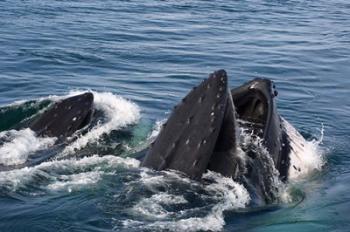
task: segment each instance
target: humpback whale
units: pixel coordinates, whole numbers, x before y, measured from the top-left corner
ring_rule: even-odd
[[[56,145],[61,145],[57,142],[62,142],[66,138],[72,135],[77,131],[83,128],[89,124],[94,111],[93,106],[93,94],[89,92],[74,96],[58,101],[54,103],[25,126],[35,132],[38,137],[57,137]],[[29,156],[25,162],[21,164],[7,165],[0,164],[0,171],[4,171],[36,165],[45,161],[53,157],[56,153],[57,146],[55,146],[53,148],[46,152],[39,151],[35,154]]]
[[[200,180],[203,173],[209,170],[217,172],[240,182],[253,191],[259,200],[263,202],[273,202],[276,198],[276,190],[273,181],[273,171],[268,169],[266,162],[272,162],[279,174],[280,180],[286,181],[288,177],[290,147],[288,137],[282,126],[282,120],[277,111],[275,100],[277,93],[275,86],[271,80],[258,78],[231,90],[229,89],[227,74],[223,69],[213,73],[197,87],[193,88],[187,96],[176,106],[154,142],[151,145],[141,165],[158,171],[167,169],[171,169],[183,172],[193,179]],[[239,132],[238,127],[243,125],[256,137],[260,138],[268,153],[266,157],[254,151],[247,149],[243,158],[240,154],[238,142]]]
[[[86,126],[90,122],[93,112],[93,100],[94,98],[92,93],[89,92],[70,97],[62,100],[55,103],[29,125],[29,128],[34,131],[37,135],[42,136],[64,138],[72,135],[76,131]]]

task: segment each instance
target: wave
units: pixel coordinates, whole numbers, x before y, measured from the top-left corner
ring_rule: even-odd
[[[19,131],[15,130],[11,130],[0,133],[0,140],[9,141],[4,143],[0,147],[0,164],[7,165],[5,166],[12,165],[17,165],[25,163],[27,159],[30,154],[39,150],[46,149],[54,144],[57,138],[49,137],[37,137],[34,131],[27,128]]]

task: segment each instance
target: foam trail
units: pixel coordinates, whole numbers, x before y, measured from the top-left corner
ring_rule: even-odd
[[[161,230],[172,231],[218,231],[222,230],[225,224],[223,211],[242,208],[246,207],[250,200],[249,194],[243,186],[233,181],[232,178],[226,178],[217,173],[211,172],[210,171],[203,175],[203,180],[211,184],[200,184],[199,182],[193,181],[176,172],[170,171],[162,171],[156,175],[148,174],[145,168],[141,174],[140,184],[145,185],[148,189],[157,189],[157,186],[167,186],[167,192],[159,192],[155,190],[155,194],[150,197],[141,199],[132,209],[133,213],[142,218],[147,218],[152,221],[148,223],[147,222],[128,219],[123,221],[124,228],[130,227],[155,231]],[[216,202],[209,209],[193,208],[185,197],[177,192],[173,193],[172,190],[177,188],[178,185],[191,189],[190,191],[198,192],[197,196],[206,202]],[[182,210],[169,211],[167,207],[163,207],[170,205],[181,205]],[[208,211],[206,215],[203,215],[203,210]],[[199,215],[204,216],[193,216],[193,213]],[[171,187],[175,184],[174,188]]]
[[[97,141],[103,134],[109,134],[112,130],[116,130],[131,124],[135,123],[139,120],[140,116],[140,111],[138,106],[130,101],[125,99],[121,97],[108,92],[99,93],[97,92],[92,92],[94,95],[94,107],[98,110],[103,111],[108,121],[98,124],[87,133],[77,138],[73,143],[66,147],[60,156],[63,157],[74,152],[83,148],[89,143]],[[81,94],[83,92],[72,92],[71,95]]]
[[[7,165],[17,165],[22,164],[26,162],[29,155],[34,152],[43,149],[45,149],[54,144],[57,138],[45,137],[37,137],[34,131],[33,131],[28,128],[19,131],[15,130],[6,131],[0,133],[0,138],[4,138],[9,141],[4,143],[0,147],[0,164]]]
[[[81,159],[69,159],[57,161],[57,160],[45,162],[33,167],[27,167],[20,169],[16,169],[9,171],[0,172],[0,188],[5,188],[9,191],[15,191],[19,188],[29,186],[33,183],[35,186],[42,185],[49,190],[59,190],[66,189],[70,191],[75,188],[96,183],[101,179],[101,176],[111,171],[117,171],[119,167],[128,168],[126,169],[139,167],[140,162],[138,160],[130,158],[124,158],[108,155],[101,157],[95,155],[90,157],[86,157]],[[37,182],[39,176],[42,183]]]
[[[72,190],[80,187],[88,185],[89,186],[95,184],[100,180],[103,173],[102,171],[93,171],[89,172],[85,172],[76,174],[66,175],[60,175],[59,180],[53,183],[48,185],[47,188],[54,191],[63,190],[67,190],[68,192],[72,192]]]

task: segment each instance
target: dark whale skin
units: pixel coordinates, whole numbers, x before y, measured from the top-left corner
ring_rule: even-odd
[[[222,141],[222,145],[217,146],[218,137],[232,138],[231,132],[234,132],[234,108],[228,85],[227,75],[224,70],[220,70],[213,73],[198,86],[194,88],[190,92],[174,109],[168,120],[164,125],[160,133],[155,141],[150,147],[146,156],[142,163],[142,166],[158,170],[172,169],[183,172],[193,179],[200,179],[203,173],[209,168],[226,176],[233,176],[234,170],[234,159],[228,153],[233,154],[237,141],[229,142]],[[224,121],[228,121],[231,126],[221,129]],[[220,164],[225,165],[222,169]],[[212,158],[214,153],[216,158]],[[231,136],[226,137],[227,133]],[[230,110],[230,113],[225,113]]]
[[[48,137],[52,137],[65,138],[71,136],[75,132],[80,129],[84,127],[90,122],[93,112],[93,100],[94,98],[92,93],[89,92],[70,97],[62,100],[55,103],[51,106],[41,115],[30,124],[29,127],[32,130],[39,136]]]

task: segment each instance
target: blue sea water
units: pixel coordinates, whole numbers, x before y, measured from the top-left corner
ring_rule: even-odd
[[[350,3],[345,0],[241,0],[233,1],[167,0],[129,0],[84,1],[60,0],[0,0],[0,136],[0,163],[19,162],[35,152],[52,152],[63,158],[45,162],[35,166],[0,173],[0,231],[188,231],[207,230],[242,231],[350,231],[350,50]],[[228,71],[230,86],[237,86],[255,77],[266,77],[275,81],[279,93],[277,102],[280,114],[298,129],[309,141],[323,137],[322,143],[314,146],[324,163],[322,167],[291,186],[297,200],[252,209],[244,205],[247,197],[236,184],[227,180],[224,184],[213,174],[206,176],[218,184],[204,186],[171,172],[158,173],[139,168],[137,160],[128,157],[145,147],[162,120],[166,119],[173,106],[195,85],[213,71],[222,68]],[[38,112],[55,99],[86,90],[93,90],[97,98],[96,107],[106,115],[105,122],[83,138],[59,150],[50,150],[51,141],[37,138],[28,131],[11,130],[16,124]],[[229,189],[237,191],[235,196],[230,195]],[[11,155],[20,160],[12,160]]]

